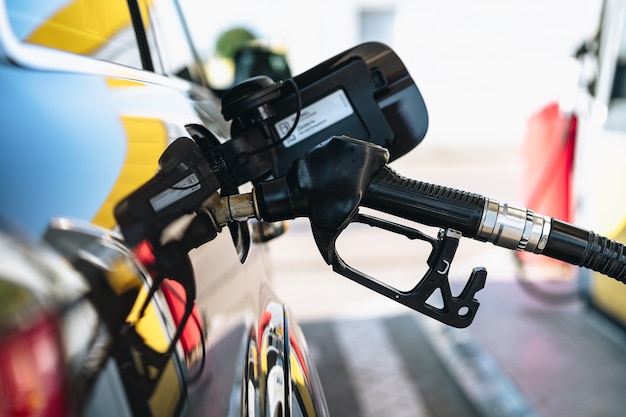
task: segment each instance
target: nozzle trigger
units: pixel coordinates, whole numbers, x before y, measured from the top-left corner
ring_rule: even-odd
[[[418,230],[386,220],[358,213],[351,220],[403,235],[412,240],[421,240],[430,243],[432,250],[427,262],[428,270],[412,290],[401,291],[350,266],[341,258],[336,249],[335,244],[342,231],[330,231],[318,228],[312,223],[312,230],[317,246],[325,260],[337,273],[412,309],[453,327],[462,328],[471,325],[480,304],[474,295],[485,286],[487,271],[483,267],[474,268],[464,288],[458,296],[452,295],[448,275],[461,236],[460,232],[450,229],[441,229],[436,239]],[[429,299],[437,290],[440,291],[442,306],[438,307],[429,303]]]

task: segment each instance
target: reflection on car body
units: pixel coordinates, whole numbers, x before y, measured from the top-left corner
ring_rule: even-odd
[[[296,322],[270,289],[262,243],[268,236],[251,239],[247,223],[235,223],[232,230],[190,253],[196,276],[197,302],[176,349],[168,353],[186,294],[176,282],[165,280],[143,313],[139,312],[153,279],[138,260],[142,255],[126,248],[116,233],[112,206],[154,174],[160,154],[177,137],[188,136],[187,125],[202,124],[224,141],[229,128],[219,113],[219,103],[207,85],[177,5],[173,0],[121,0],[25,2],[0,1],[0,83],[3,96],[0,115],[0,131],[5,139],[0,154],[0,191],[4,224],[0,236],[3,246],[21,251],[22,275],[11,276],[10,262],[19,262],[12,251],[1,250],[0,300],[15,298],[15,303],[4,304],[0,320],[0,385],[12,384],[11,401],[1,397],[3,416],[25,411],[42,411],[46,415],[141,415],[165,416],[190,415],[275,415],[327,415],[324,398]],[[59,324],[59,337],[49,339],[58,344],[59,375],[45,389],[29,382],[35,372],[17,370],[20,357],[14,350],[40,327],[38,316]],[[38,267],[43,252],[50,253],[46,260],[66,265],[62,271]],[[28,244],[12,230],[15,226],[27,235]]]

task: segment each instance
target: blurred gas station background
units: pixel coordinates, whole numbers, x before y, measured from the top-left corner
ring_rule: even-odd
[[[260,2],[249,0],[230,0],[227,5],[217,7],[211,2],[197,2],[186,0],[189,17],[193,20],[193,36],[206,58],[214,57],[215,41],[221,33],[235,27],[247,28],[262,40],[285,51],[293,73],[298,74],[346,49],[365,41],[375,40],[388,44],[399,54],[424,96],[430,117],[429,133],[420,148],[443,147],[462,149],[481,147],[513,147],[520,142],[527,117],[550,100],[570,101],[577,85],[577,68],[573,58],[574,52],[583,40],[592,36],[597,27],[601,6],[601,0],[578,1],[554,0],[549,1],[483,0],[468,1],[456,0],[427,1],[423,0],[330,0],[302,1],[275,0]]]
[[[234,67],[221,53],[217,40],[233,29],[247,30],[253,38],[284,55],[294,76],[359,43],[375,40],[389,45],[401,58],[424,97],[429,116],[428,134],[416,149],[391,164],[397,172],[409,178],[468,191],[514,205],[527,206],[530,191],[542,190],[541,208],[568,201],[563,216],[568,220],[571,201],[577,207],[575,223],[626,243],[626,193],[622,192],[626,171],[626,84],[626,0],[315,0],[228,0],[178,0],[213,87],[222,92],[232,85]],[[457,329],[442,324],[334,273],[321,257],[306,219],[290,220],[286,233],[260,247],[272,261],[273,289],[302,326],[310,352],[318,368],[332,416],[349,417],[452,417],[523,417],[618,416],[626,409],[626,331],[626,286],[576,269],[545,269],[532,275],[531,282],[522,282],[519,260],[512,251],[469,239],[462,239],[448,274],[454,295],[460,293],[474,267],[487,267],[487,285],[475,294],[481,306],[470,328]],[[400,290],[411,290],[423,276],[430,247],[387,233],[356,227],[338,240],[339,254],[353,266]],[[607,54],[596,54],[598,74],[581,78],[580,46],[597,34],[605,2],[611,4],[605,28]],[[572,173],[573,157],[561,144],[577,133],[578,174]],[[554,192],[551,178],[577,176],[578,197],[558,181]],[[580,113],[583,130],[570,130],[573,110]],[[412,227],[435,237],[438,230],[411,223]],[[611,99],[623,102],[624,113],[612,112]],[[608,318],[588,307],[607,306]],[[581,106],[581,89],[586,91],[588,106]],[[617,119],[617,125],[607,129],[604,122]],[[589,55],[597,53],[590,44]]]
[[[208,2],[181,0],[184,12],[191,21],[191,33],[215,83],[228,86],[232,78],[232,68],[224,67],[215,40],[232,29],[243,29],[265,44],[284,54],[294,75],[305,71],[319,63],[361,42],[379,41],[390,45],[403,61],[423,95],[429,115],[429,127],[424,141],[415,149],[392,164],[397,171],[408,177],[473,192],[511,204],[527,206],[531,186],[537,188],[537,180],[529,178],[529,172],[552,168],[542,148],[550,143],[541,141],[528,150],[529,121],[552,103],[565,113],[572,110],[580,90],[580,61],[575,58],[576,51],[597,33],[602,9],[602,0],[574,2],[562,0],[541,1],[493,0],[447,0],[437,1],[411,0],[273,1],[231,0],[226,7],[216,8]],[[502,272],[491,273],[492,279],[512,280],[515,273],[512,256],[506,251],[478,242],[464,241],[457,256]],[[274,250],[284,271],[289,261],[317,251],[302,251],[297,244],[283,247]],[[401,258],[395,253],[379,253],[381,259]],[[386,245],[394,252],[399,245]]]
[[[271,243],[276,289],[303,325],[325,388],[332,416],[395,416],[584,416],[617,415],[625,409],[623,375],[626,334],[612,322],[591,313],[570,270],[563,270],[555,286],[541,289],[539,297],[520,285],[518,264],[510,251],[466,239],[462,240],[449,275],[454,287],[465,282],[474,266],[486,266],[489,274],[486,288],[477,294],[482,306],[469,330],[447,328],[333,273],[319,255],[306,220],[294,220],[285,236]],[[391,165],[400,173],[411,178],[469,191],[512,204],[527,206],[530,171],[552,167],[540,144],[535,143],[530,160],[528,152],[530,122],[560,123],[562,119],[544,119],[555,104],[562,112],[574,111],[581,89],[580,61],[573,56],[583,43],[596,36],[603,8],[603,1],[519,0],[410,0],[274,1],[232,0],[218,10],[210,4],[195,4],[185,10],[193,21],[192,34],[210,68],[216,61],[215,39],[232,28],[244,28],[271,47],[284,52],[293,74],[298,74],[346,49],[366,41],[379,41],[391,46],[404,62],[423,96],[429,113],[429,130],[420,146]],[[403,290],[415,286],[421,274],[415,270],[417,251],[412,242],[399,244],[366,231],[348,238],[344,255],[363,266],[368,273]],[[607,176],[586,176],[603,162],[592,155],[595,151],[583,143],[581,155],[589,159],[582,176],[583,192],[587,193]],[[575,222],[596,229],[598,218],[623,220],[622,197],[613,195],[613,214],[603,217],[593,210]],[[595,206],[605,195],[588,194],[586,205]],[[619,162],[622,146],[605,152]],[[609,227],[595,231],[615,237],[615,222]],[[620,185],[620,173],[611,175],[613,187]],[[354,337],[362,341],[356,349]]]

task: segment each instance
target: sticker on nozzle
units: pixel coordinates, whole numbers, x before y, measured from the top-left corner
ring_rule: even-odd
[[[353,114],[354,110],[350,104],[348,98],[343,90],[338,90],[302,109],[299,122],[293,134],[282,143],[287,148],[295,145],[328,127]],[[296,117],[295,113],[275,123],[274,127],[280,136],[286,135],[292,126]]]
[[[198,178],[195,174],[191,174],[185,178],[164,191],[151,198],[150,202],[155,212],[159,211],[175,202],[200,189],[201,187]]]

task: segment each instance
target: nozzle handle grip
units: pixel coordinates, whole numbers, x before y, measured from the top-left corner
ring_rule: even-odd
[[[371,183],[366,192],[362,201],[363,206],[384,212],[426,225],[457,230],[467,237],[476,238],[485,206],[486,198],[480,195],[411,179],[401,176],[387,165],[385,165]]]

